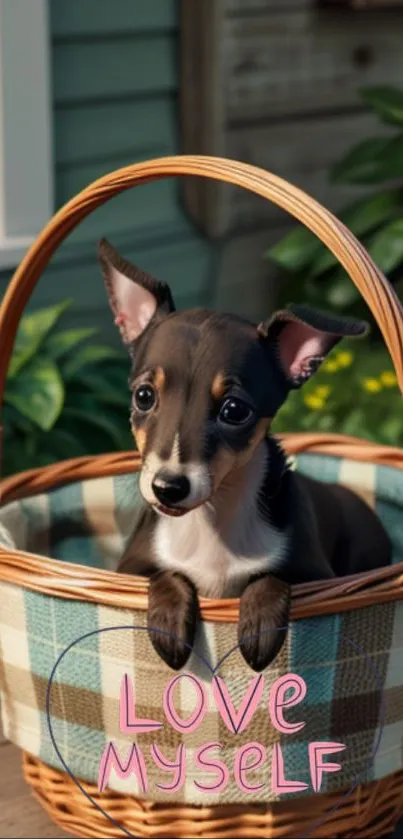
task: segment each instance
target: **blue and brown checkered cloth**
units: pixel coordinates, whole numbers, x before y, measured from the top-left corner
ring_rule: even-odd
[[[264,697],[245,732],[231,735],[216,709],[213,697],[211,673],[197,656],[197,652],[214,667],[236,643],[236,626],[229,624],[204,622],[187,670],[204,680],[209,702],[209,709],[197,731],[182,735],[166,724],[162,708],[162,693],[174,674],[155,654],[145,631],[145,612],[113,608],[36,593],[10,584],[0,583],[0,690],[4,730],[8,739],[51,766],[63,770],[65,763],[76,777],[97,783],[100,759],[106,744],[113,739],[123,761],[134,740],[143,751],[148,773],[148,798],[198,804],[278,800],[271,789],[271,754],[274,744],[281,743],[285,778],[307,782],[311,794],[307,744],[313,741],[336,741],[346,744],[345,752],[326,759],[340,761],[342,770],[324,774],[321,792],[350,787],[359,776],[363,782],[378,779],[403,768],[403,602],[392,603],[292,622],[287,641],[274,664],[265,671]],[[83,565],[83,578],[86,566],[114,569],[133,524],[133,510],[140,510],[137,474],[78,482],[3,507],[0,511],[0,543]],[[319,479],[348,484],[375,507],[393,539],[395,561],[403,560],[403,472],[392,468],[316,455],[299,455],[295,467]],[[292,672],[304,677],[308,690],[304,701],[285,712],[287,721],[307,723],[297,734],[280,734],[272,725],[268,709],[269,688],[279,676]],[[119,731],[119,696],[123,674],[130,674],[135,690],[137,715],[165,723],[159,731],[128,737]],[[200,791],[194,781],[214,782],[193,760],[197,748],[212,742],[222,744],[221,754],[210,752],[230,768],[230,782],[223,793]],[[248,773],[248,781],[265,785],[254,793],[241,792],[233,776],[234,755],[241,745],[252,742],[262,743],[268,751],[264,768]],[[186,781],[173,796],[156,785],[168,783],[172,776],[158,770],[150,755],[150,744],[156,743],[165,757],[173,762],[180,744],[186,745]],[[237,709],[253,675],[236,648],[219,669]],[[175,694],[177,712],[187,718],[194,708],[195,693],[188,679],[181,680]],[[141,796],[136,776],[121,780],[113,771],[109,788]],[[50,716],[47,720],[46,705],[49,680],[59,658],[49,695]]]

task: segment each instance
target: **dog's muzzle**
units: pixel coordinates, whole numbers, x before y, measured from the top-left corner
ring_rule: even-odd
[[[210,500],[212,489],[212,481],[208,470],[204,464],[189,462],[172,466],[167,462],[163,462],[155,453],[150,453],[144,461],[140,476],[139,488],[144,499],[150,505],[159,513],[169,516],[182,516]]]
[[[191,490],[191,485],[187,476],[171,472],[169,470],[163,469],[158,472],[154,478],[151,485],[152,490],[156,498],[161,511],[170,515],[182,515],[187,512],[186,508],[179,506],[189,497]]]

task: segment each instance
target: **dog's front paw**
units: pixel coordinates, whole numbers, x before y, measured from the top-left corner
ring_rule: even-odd
[[[190,581],[180,574],[170,571],[162,571],[154,575],[150,580],[148,616],[148,631],[150,639],[158,655],[174,670],[179,670],[185,665],[191,653],[195,637],[199,613],[199,609],[196,589]]]
[[[250,583],[241,597],[238,627],[238,639],[241,652],[245,660],[254,671],[259,672],[266,668],[275,658],[281,650],[287,634],[290,608],[290,589],[289,585],[271,576],[267,575]]]

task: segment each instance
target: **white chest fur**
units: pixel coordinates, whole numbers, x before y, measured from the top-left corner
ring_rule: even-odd
[[[184,574],[194,583],[199,594],[206,597],[239,597],[251,576],[264,572],[275,571],[280,565],[287,546],[287,535],[273,527],[260,516],[257,505],[257,495],[263,476],[264,461],[260,460],[258,468],[253,470],[247,481],[239,503],[233,511],[232,517],[226,528],[227,535],[221,533],[217,514],[213,505],[204,505],[180,518],[160,517],[154,535],[154,549],[155,557],[160,568],[175,570]]]
[[[200,595],[207,597],[239,597],[249,578],[258,573],[273,571],[277,568],[285,551],[286,539],[284,534],[257,520],[246,527],[239,526],[238,538],[232,538],[230,548],[217,532],[205,507],[189,513],[181,519],[160,518],[155,532],[154,548],[158,564],[161,568],[175,570],[184,574],[194,583]]]

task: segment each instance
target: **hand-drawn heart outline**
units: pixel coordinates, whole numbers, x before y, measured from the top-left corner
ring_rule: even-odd
[[[62,651],[53,667],[47,686],[46,699],[46,713],[48,729],[52,743],[58,757],[66,772],[85,797],[100,811],[109,822],[113,824],[124,834],[132,839],[140,839],[121,825],[100,806],[85,790],[69,768],[59,750],[52,728],[50,709],[50,695],[57,668],[70,649],[86,639],[105,632],[128,630],[137,630],[149,632],[156,632],[176,638],[174,634],[164,630],[130,624],[103,628],[86,633],[73,641]],[[317,820],[308,831],[301,835],[298,839],[307,839],[315,829],[325,823],[330,816],[341,807],[343,801],[349,797],[359,785],[373,762],[379,748],[385,724],[385,717],[386,707],[382,679],[376,667],[361,645],[342,634],[340,638],[355,648],[366,661],[377,683],[381,698],[379,715],[380,723],[378,737],[371,753],[362,771],[357,777],[352,786],[341,797],[333,808],[327,813],[325,818]],[[183,642],[199,660],[203,662],[210,672],[214,676],[225,660],[240,646],[240,641],[222,657],[213,669],[210,664],[204,656],[196,652],[191,644]],[[268,632],[285,630],[289,627],[276,627],[242,638],[241,641],[257,637]]]

